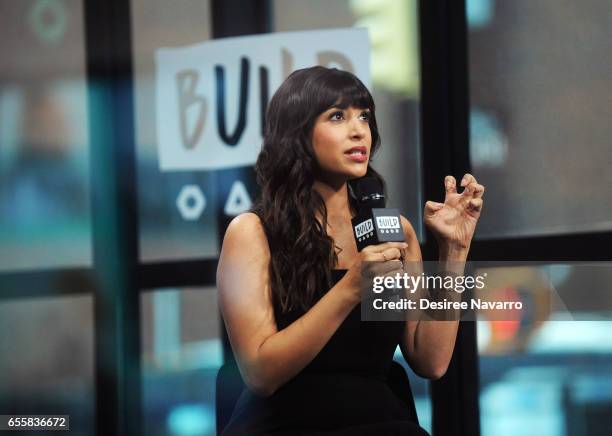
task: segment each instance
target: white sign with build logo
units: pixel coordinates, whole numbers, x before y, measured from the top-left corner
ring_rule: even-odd
[[[158,49],[156,53],[156,121],[160,171],[213,170],[253,165],[261,148],[265,113],[269,100],[285,78],[294,70],[315,65],[334,67],[353,72],[369,87],[370,82],[369,65],[369,42],[367,30],[350,28],[318,31],[280,33],[213,40],[186,47]]]

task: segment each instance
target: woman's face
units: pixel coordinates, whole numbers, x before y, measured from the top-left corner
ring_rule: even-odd
[[[323,177],[335,180],[348,180],[364,176],[367,170],[371,147],[372,138],[369,125],[370,113],[369,109],[360,109],[351,106],[345,109],[333,107],[325,111],[318,116],[313,127],[312,141],[313,149]]]

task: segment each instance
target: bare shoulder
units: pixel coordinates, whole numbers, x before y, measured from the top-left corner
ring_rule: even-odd
[[[259,217],[255,213],[249,212],[245,212],[233,218],[229,225],[227,229],[226,234],[230,233],[232,235],[237,234],[241,234],[245,232],[257,232],[255,233],[263,232],[263,226]]]
[[[234,218],[230,223],[226,231],[217,269],[217,286],[222,295],[239,295],[247,299],[250,294],[259,299],[263,291],[268,291],[268,271],[270,259],[270,252],[263,226],[258,216],[252,213],[243,213]]]
[[[230,223],[225,233],[217,270],[217,284],[220,289],[225,288],[225,284],[229,278],[236,274],[247,277],[251,272],[256,274],[267,269],[270,259],[270,253],[268,243],[263,226],[258,216],[253,213],[243,213],[234,218]]]
[[[248,212],[236,216],[229,224],[224,237],[222,255],[224,250],[231,250],[235,248],[239,249],[244,252],[246,250],[257,250],[260,256],[262,252],[269,254],[268,245],[261,219],[254,213]]]

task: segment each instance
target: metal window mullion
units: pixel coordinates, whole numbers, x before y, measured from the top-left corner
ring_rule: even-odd
[[[423,166],[424,192],[426,200],[442,201],[444,197],[443,179],[450,174],[460,179],[464,173],[470,171],[469,152],[469,117],[467,55],[467,27],[465,15],[465,0],[421,0],[419,4],[419,16],[421,49]],[[476,324],[472,322],[461,322],[455,349],[448,371],[442,379],[431,384],[434,436],[478,436],[480,432],[478,402],[478,357],[476,343]],[[423,249],[424,259],[437,259],[438,247],[429,231]]]
[[[96,433],[100,435],[141,435],[140,364],[140,310],[136,277],[138,230],[136,210],[135,149],[133,107],[130,2],[111,0],[103,2],[88,1],[84,3],[87,71],[93,230],[93,253],[96,284],[94,295],[96,407]]]

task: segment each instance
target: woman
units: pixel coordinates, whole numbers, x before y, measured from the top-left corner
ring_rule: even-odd
[[[421,261],[421,251],[412,225],[402,216],[406,243],[384,243],[357,251],[350,223],[356,209],[348,185],[365,175],[381,178],[368,163],[380,145],[372,96],[362,83],[351,73],[314,66],[293,72],[275,93],[268,108],[264,143],[255,168],[262,193],[252,213],[245,213],[234,219],[226,231],[217,276],[221,309],[239,369],[248,388],[242,394],[224,435],[245,434],[416,434],[426,434],[410,417],[406,409],[384,380],[398,342],[407,361],[417,374],[435,380],[445,373],[454,347],[458,322],[360,322],[360,284],[373,260],[390,272],[401,270],[402,260]],[[425,222],[438,239],[441,261],[465,261],[482,205],[483,187],[468,173],[461,182],[464,192],[457,194],[455,179],[447,175],[445,203],[426,202]]]

